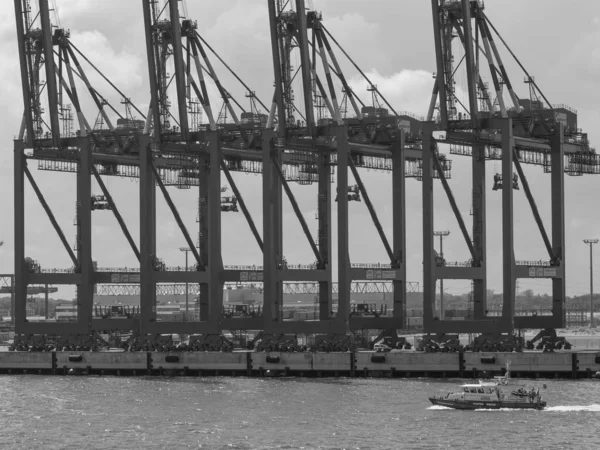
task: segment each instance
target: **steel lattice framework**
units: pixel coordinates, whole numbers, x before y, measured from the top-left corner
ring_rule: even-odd
[[[422,179],[421,150],[421,118],[408,113],[396,112],[325,27],[320,14],[306,9],[303,0],[292,2],[268,1],[276,89],[269,109],[199,34],[195,21],[182,16],[176,0],[142,0],[151,99],[147,115],[79,50],[64,29],[52,27],[48,0],[36,0],[37,13],[28,0],[14,0],[24,103],[23,125],[15,142],[15,326],[20,334],[88,334],[98,330],[137,330],[146,335],[175,333],[219,334],[222,329],[256,329],[271,333],[345,333],[354,328],[404,328],[407,285],[405,278],[404,196],[406,178]],[[25,179],[30,183],[72,262],[71,268],[43,268],[25,253]],[[72,247],[27,164],[37,160],[38,170],[76,173],[76,243]],[[66,324],[28,322],[26,314],[27,285],[77,285],[77,320]],[[111,211],[139,264],[139,268],[101,268],[94,263],[92,247],[93,213],[96,209]],[[240,209],[263,253],[263,267],[224,267],[221,256],[221,213]],[[363,199],[390,260],[372,265],[349,262],[348,201]],[[96,285],[140,283],[140,318],[115,321],[93,317],[93,294]],[[353,280],[377,279],[394,288],[394,318],[348,318]],[[193,262],[192,267],[167,267],[158,254],[156,200],[163,196],[185,240]],[[162,285],[187,285],[199,291],[198,322],[156,321],[156,296]],[[388,241],[359,172],[362,167],[392,172],[394,230],[392,243]],[[264,304],[262,316],[235,319],[222,317],[224,283],[263,282]],[[289,283],[318,283],[319,320],[309,324],[284,322],[281,315],[284,287]],[[290,201],[316,259],[308,264],[292,265],[286,262],[283,249],[282,208],[284,197]],[[139,178],[140,240],[136,242],[104,180],[110,176]],[[233,171],[263,174],[263,231],[257,229],[232,176]],[[314,239],[288,183],[318,184],[318,232]],[[198,227],[195,233],[187,228],[168,188],[195,188],[199,199]],[[373,105],[367,105],[352,91],[342,70],[335,47],[365,76],[373,95]],[[222,84],[213,62],[216,57],[247,90],[251,108],[245,109]],[[338,285],[333,283],[331,245],[332,184],[335,180],[337,192],[338,238]],[[90,83],[89,70],[97,72],[123,100],[124,114]],[[440,154],[440,166],[430,175],[450,177],[451,162]],[[299,78],[301,87],[295,87],[291,64],[293,51],[300,54]],[[216,86],[222,106],[218,114],[207,88],[208,80]],[[221,178],[226,178],[234,196],[221,196]],[[339,294],[337,313],[332,315],[332,294],[336,288]],[[84,112],[83,92],[97,111]],[[92,197],[92,179],[103,193]],[[349,186],[348,171],[352,173],[357,186]],[[302,101],[295,105],[294,88]]]
[[[536,83],[497,31],[485,13],[482,1],[458,0],[432,0],[433,26],[435,41],[437,72],[427,123],[423,129],[423,162],[424,316],[424,330],[431,332],[511,333],[514,328],[557,328],[565,325],[564,190],[564,174],[598,173],[598,159],[585,134],[578,129],[576,111],[563,105],[554,106],[550,104]],[[439,167],[438,143],[451,144],[451,153],[469,156],[472,162],[472,206],[473,226],[470,234],[456,203],[453,193],[443,175],[440,179],[470,253],[470,261],[463,263],[449,263],[435,254],[433,238],[434,224],[433,181],[430,171]],[[501,160],[502,171],[494,176],[494,190],[500,189],[502,197],[502,256],[504,301],[501,316],[493,317],[487,315],[486,290],[488,256],[486,250],[486,174],[485,161],[491,159]],[[521,184],[548,253],[548,260],[534,262],[519,262],[514,259],[514,229],[513,196]],[[437,279],[472,279],[471,305],[472,317],[458,324],[435,315],[435,284]],[[515,316],[515,299],[516,279],[523,278],[551,278],[553,299],[551,317]],[[551,236],[547,233],[522,166],[527,163],[541,165],[551,175]],[[527,99],[517,96],[495,38],[499,39],[524,72],[529,89]],[[467,79],[466,98],[460,98],[456,83],[461,76]],[[486,73],[493,80],[493,90],[484,81]],[[444,130],[443,134],[433,135],[435,130]],[[437,102],[438,116],[434,117]]]
[[[366,281],[362,282],[352,282],[350,289],[351,294],[360,293],[393,293],[393,283],[388,281]],[[106,296],[140,295],[140,288],[139,284],[106,284],[98,286],[96,294]],[[288,282],[283,284],[283,294],[319,294],[319,287],[318,283],[305,282]],[[157,296],[183,295],[187,292],[185,284],[159,284],[157,287]],[[237,289],[250,289],[258,293],[263,293],[263,286],[260,284],[246,283],[225,284],[228,288]],[[419,282],[407,282],[407,292],[419,292]],[[189,295],[199,295],[200,291],[198,285],[194,284],[189,287]],[[338,283],[332,283],[332,293],[335,294],[339,292],[339,287]]]
[[[28,0],[14,0],[24,106],[23,124],[14,145],[15,263],[15,332],[22,334],[89,334],[99,330],[135,330],[146,336],[175,333],[217,335],[224,329],[253,329],[272,335],[280,333],[342,335],[357,329],[400,329],[406,326],[406,292],[414,286],[406,280],[405,203],[407,177],[423,181],[424,323],[426,332],[510,332],[515,328],[561,327],[565,321],[564,174],[600,173],[600,161],[577,125],[577,112],[563,105],[552,106],[486,16],[482,2],[466,0],[432,0],[437,75],[427,119],[396,111],[329,32],[320,14],[306,8],[304,0],[267,0],[275,85],[272,103],[267,107],[201,36],[193,19],[182,16],[178,0],[142,0],[151,107],[145,114],[72,43],[68,30],[52,26],[48,0],[36,0],[37,13]],[[501,160],[502,171],[493,178],[502,195],[502,246],[504,303],[501,317],[486,316],[486,160]],[[25,179],[30,184],[73,264],[69,269],[43,268],[25,253]],[[440,179],[472,258],[468,262],[450,263],[437,256],[433,246],[433,180]],[[93,210],[111,210],[140,267],[103,269],[94,263],[92,244]],[[72,247],[28,166],[35,160],[40,170],[76,173],[75,243]],[[69,323],[29,322],[26,316],[26,297],[30,285],[77,285],[77,320]],[[521,264],[513,256],[513,190],[520,182],[549,255],[546,261]],[[262,254],[262,266],[223,266],[221,213],[241,210]],[[350,262],[349,201],[363,200],[387,256],[386,261],[370,265]],[[472,319],[461,321],[435,320],[435,280],[448,278],[472,280]],[[514,287],[518,277],[549,277],[553,284],[553,316],[515,317]],[[159,253],[156,201],[163,197],[192,256],[192,267],[167,267]],[[470,157],[472,168],[473,231],[468,230],[449,185],[451,163],[438,147],[450,143],[450,153]],[[104,180],[110,176],[139,178],[140,240],[136,242]],[[164,289],[176,291],[187,284],[200,296],[194,322],[157,321],[156,296]],[[112,293],[119,289],[140,295],[140,317],[115,320],[93,317],[93,296],[96,285]],[[387,237],[361,176],[362,167],[391,172],[393,234]],[[239,318],[223,316],[224,285],[261,283],[264,296],[262,314]],[[299,265],[287,264],[284,246],[283,201],[290,203],[315,260]],[[546,232],[521,164],[541,164],[551,177],[552,232]],[[350,295],[364,288],[393,293],[393,317],[367,317],[350,314]],[[318,320],[307,322],[283,321],[283,294],[297,290],[318,295]],[[260,173],[262,184],[262,230],[258,229],[231,172]],[[314,236],[289,185],[317,184],[317,230]],[[197,229],[188,229],[173,198],[172,188],[190,189],[198,198]],[[530,98],[518,98],[495,38],[501,41],[525,73]],[[339,63],[343,54],[367,81],[374,104],[366,105],[352,89]],[[216,59],[245,87],[250,105],[247,109],[229,93],[218,74]],[[96,71],[123,100],[125,112],[119,112],[90,80],[89,71]],[[337,215],[337,261],[333,261],[332,209]],[[464,99],[455,85],[461,70],[468,81]],[[95,108],[96,120],[84,108],[84,95]],[[231,186],[233,196],[222,196],[223,179]],[[215,86],[219,99],[210,98],[207,82]],[[491,90],[485,82],[485,67],[494,84]],[[103,193],[92,197],[93,179]]]

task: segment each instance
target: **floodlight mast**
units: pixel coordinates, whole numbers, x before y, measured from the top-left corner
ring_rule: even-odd
[[[594,328],[594,321],[593,314],[594,316],[593,293],[593,256],[592,247],[599,242],[599,239],[584,239],[583,242],[589,246],[590,250],[590,328]]]
[[[445,230],[440,231],[434,231],[433,235],[440,238],[440,257],[443,261],[444,254],[443,253],[443,238],[449,235],[451,231]],[[440,320],[444,320],[444,303],[443,299],[444,291],[443,283],[444,279],[440,277]]]
[[[189,312],[189,284],[187,280],[186,279],[185,286],[185,305],[186,303],[185,312],[185,319],[183,320],[187,320]],[[183,252],[185,252],[185,269],[187,273],[189,265],[188,262],[188,253],[192,250],[188,247],[180,247],[179,250]]]

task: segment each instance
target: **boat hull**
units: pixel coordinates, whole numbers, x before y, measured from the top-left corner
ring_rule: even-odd
[[[518,401],[481,401],[459,400],[430,397],[429,399],[432,404],[456,409],[466,410],[489,409],[529,409],[540,410],[544,409],[546,405],[545,401],[534,402]]]

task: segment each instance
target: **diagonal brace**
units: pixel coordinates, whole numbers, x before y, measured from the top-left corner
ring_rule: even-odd
[[[320,269],[324,268],[324,261],[311,234],[307,224],[301,212],[297,202],[286,180],[281,167],[276,159],[273,156],[272,163],[275,168],[284,189],[288,197],[296,215],[308,240],[311,247],[319,264]]]
[[[473,261],[479,266],[479,260],[471,239],[468,232],[463,218],[458,207],[451,189],[446,178],[442,167],[436,152],[436,146],[434,145],[430,149],[435,170],[437,170],[440,180],[445,191],[462,233],[470,252]]]
[[[115,203],[111,195],[94,165],[92,165],[91,169],[93,174],[105,197],[110,205],[114,215],[120,226],[124,234],[136,256],[139,262],[141,261],[140,252],[137,247],[120,213],[117,208]]]
[[[54,228],[59,236],[73,263],[76,269],[80,266],[76,256],[73,251],[69,245],[65,236],[62,230],[56,220],[52,212],[43,195],[26,165],[24,167],[24,172],[27,177],[37,196],[41,204],[48,216]]]
[[[153,162],[150,162],[150,167],[153,173],[157,183],[179,227],[183,234],[185,239],[201,270],[205,270],[206,268],[180,216],[180,215],[160,177],[158,172]]]
[[[236,185],[223,159],[221,159],[221,168],[227,179],[238,201],[244,215],[259,246],[262,252],[264,250],[264,246],[263,241],[251,216],[241,195],[241,194]]]
[[[374,224],[378,232],[386,251],[388,254],[392,267],[396,267],[398,260],[394,255],[388,240],[371,201],[353,160],[350,153],[348,155],[348,163],[363,198],[368,209]],[[347,193],[338,193],[338,195],[347,195]]]
[[[554,252],[547,233],[546,231],[536,203],[531,191],[526,177],[524,173],[520,162],[518,158],[518,154],[516,149],[513,149],[513,161],[518,174],[526,196],[529,203],[536,222],[538,226],[551,261],[554,261],[558,258]],[[513,182],[510,180],[505,180],[508,182]]]

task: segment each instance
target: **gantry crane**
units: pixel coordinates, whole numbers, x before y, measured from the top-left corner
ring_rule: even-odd
[[[221,83],[208,56],[209,51],[224,62],[197,31],[196,23],[180,14],[176,1],[145,0],[143,4],[151,95],[150,111],[145,115],[126,94],[119,90],[73,43],[67,30],[52,27],[48,0],[37,0],[39,13],[33,13],[29,0],[14,0],[24,100],[24,118],[19,136],[15,141],[15,217],[16,327],[18,333],[87,336],[99,330],[138,330],[148,344],[159,333],[193,333],[217,336],[222,329],[298,329],[328,333],[360,327],[401,327],[403,322],[404,262],[403,226],[396,226],[394,244],[388,243],[356,168],[362,167],[393,171],[395,223],[403,223],[404,177],[421,178],[420,124],[415,116],[396,112],[367,78],[372,94],[386,104],[393,114],[376,100],[371,107],[363,104],[348,85],[330,42],[347,55],[314,11],[306,11],[303,2],[296,3],[296,10],[286,11],[281,2],[275,6],[271,27],[297,26],[274,40],[283,43],[279,50],[283,58],[302,41],[304,97],[318,111],[298,125],[298,104],[293,106],[289,72],[280,82],[286,101],[278,97],[269,110],[235,74],[248,93],[251,109],[245,110]],[[319,243],[309,237],[316,261],[303,265],[288,265],[279,242],[282,192],[290,181],[302,184],[319,183]],[[220,192],[221,171],[226,178],[263,254],[263,266],[224,267],[221,260],[220,215],[224,208]],[[25,254],[25,177],[29,181],[73,264],[69,269],[45,268]],[[389,267],[350,263],[348,256],[348,188],[363,198],[390,258]],[[31,284],[77,285],[77,320],[65,324],[27,322],[25,306],[26,287]],[[70,243],[27,165],[37,160],[39,169],[77,173],[74,247]],[[92,255],[93,211],[113,213],[139,264],[139,268],[104,268],[95,266]],[[366,322],[353,318],[348,325],[350,280],[386,279],[395,284],[395,317]],[[323,324],[302,326],[283,323],[280,312],[281,286],[284,281],[314,280],[323,286],[319,316]],[[156,185],[164,197],[195,260],[192,270],[168,269],[156,245],[157,224],[155,215]],[[93,316],[93,291],[96,284],[141,283],[141,318],[115,321]],[[200,322],[185,324],[156,321],[156,290],[162,283],[198,283]],[[265,304],[262,317],[231,320],[221,317],[223,282],[265,282]],[[102,179],[106,176],[140,178],[140,241],[136,244],[114,198]],[[337,228],[341,237],[340,302],[336,315],[331,312],[331,189],[328,178],[338,169],[338,213],[342,219]],[[231,171],[263,173],[263,232],[261,236],[232,177]],[[197,187],[199,192],[198,241],[197,247],[166,187]],[[110,103],[91,82],[84,67],[98,72],[122,99],[124,113]],[[205,87],[209,78],[216,87],[230,123],[216,117]],[[91,114],[83,109],[82,95],[87,92],[97,110]],[[450,162],[441,157],[441,169],[432,176],[450,175]],[[348,186],[348,168],[352,171],[358,187]],[[92,179],[101,187],[102,195],[92,195]],[[286,123],[286,135],[274,134]],[[340,92],[335,91],[334,78],[343,86]],[[345,113],[349,102],[356,116]]]
[[[507,334],[507,340],[515,328],[559,328],[565,325],[564,190],[564,174],[598,173],[598,157],[589,146],[586,134],[577,128],[577,113],[564,105],[552,106],[536,83],[494,27],[486,13],[482,1],[460,0],[432,0],[433,25],[437,71],[427,122],[423,126],[423,172],[424,326],[427,333],[484,333]],[[472,207],[473,225],[470,233],[458,207],[453,193],[444,177],[440,178],[471,256],[467,263],[450,264],[436,259],[433,246],[434,214],[431,169],[439,167],[438,144],[450,144],[451,153],[469,156],[472,161]],[[487,263],[489,259],[486,249],[486,175],[485,160],[499,159],[503,170],[494,176],[494,190],[500,190],[502,197],[502,227],[503,307],[501,317],[487,317],[486,297]],[[548,253],[545,261],[519,262],[514,257],[514,226],[513,197],[519,184],[528,201]],[[434,310],[436,279],[472,279],[472,316],[461,322],[435,317]],[[551,278],[553,299],[551,316],[515,316],[515,292],[516,278]],[[526,163],[542,165],[551,178],[550,201],[552,211],[550,236],[546,230],[522,167]],[[497,37],[524,72],[528,88],[527,97],[519,98],[502,56]],[[467,79],[465,94],[462,98],[457,81]],[[485,80],[489,76],[494,84],[491,90]],[[443,130],[434,137],[435,130]]]

